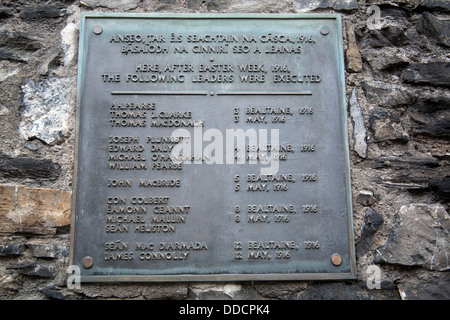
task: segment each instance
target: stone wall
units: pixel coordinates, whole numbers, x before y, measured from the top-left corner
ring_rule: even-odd
[[[120,0],[48,1],[0,0],[0,125],[1,129],[0,168],[0,299],[13,299],[288,299],[450,299],[449,253],[450,149],[450,2],[443,0],[384,1],[370,0],[324,0],[320,1],[280,0]],[[78,36],[81,12],[117,12],[290,13],[341,13],[343,20],[349,138],[350,142],[354,228],[356,247],[358,280],[352,281],[302,281],[280,282],[103,284],[83,284],[80,289],[67,289],[71,203],[75,138],[75,112]],[[370,285],[377,270],[373,265],[381,269],[379,289]],[[367,11],[372,4],[380,10],[381,20],[374,19],[377,11]]]

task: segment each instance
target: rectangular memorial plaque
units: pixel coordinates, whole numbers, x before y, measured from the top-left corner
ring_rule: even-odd
[[[74,207],[71,240],[71,264],[81,267],[81,281],[156,281],[350,279],[355,277],[355,266],[344,89],[344,74],[340,15],[280,15],[258,14],[233,15],[169,14],[83,14],[80,36],[77,119],[77,161],[75,171]]]

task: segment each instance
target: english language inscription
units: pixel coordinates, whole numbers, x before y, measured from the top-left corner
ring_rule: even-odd
[[[193,281],[329,279],[350,279],[355,277],[355,269],[342,56],[341,22],[339,15],[193,15],[103,14],[83,14],[80,35],[77,118],[77,151],[70,263],[80,267],[81,281]]]

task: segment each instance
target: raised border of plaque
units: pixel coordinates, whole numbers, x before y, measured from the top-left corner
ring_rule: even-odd
[[[80,267],[80,281],[85,282],[159,282],[192,281],[256,281],[301,280],[340,280],[356,278],[356,267],[354,243],[347,124],[341,19],[340,14],[186,14],[110,13],[83,13],[81,19],[79,54],[76,123],[76,140],[70,253],[69,264]],[[120,26],[137,30],[132,26],[133,22],[150,21],[156,25],[159,33],[165,28],[165,35],[171,34],[171,22],[175,25],[174,33],[180,33],[180,27],[176,22],[182,22],[188,25],[191,20],[196,22],[196,30],[203,28],[205,34],[211,30],[217,30],[215,25],[219,20],[221,26],[242,26],[241,33],[250,35],[256,31],[244,29],[251,25],[248,21],[256,21],[258,26],[265,22],[272,25],[265,31],[281,34],[290,23],[307,25],[311,31],[311,23],[316,29],[315,37],[327,37],[334,52],[332,62],[336,87],[331,98],[339,109],[333,114],[340,118],[329,120],[338,123],[336,137],[340,142],[338,147],[340,160],[336,166],[343,170],[338,174],[343,184],[338,196],[341,206],[336,230],[340,230],[339,236],[331,232],[333,227],[329,225],[323,231],[320,225],[316,225],[310,234],[327,234],[324,246],[333,244],[333,236],[341,238],[345,253],[329,251],[326,259],[321,257],[321,261],[308,258],[287,259],[282,250],[277,261],[273,255],[275,251],[270,251],[272,258],[265,261],[246,262],[247,267],[236,268],[237,261],[222,266],[222,260],[212,254],[212,264],[205,267],[200,266],[203,260],[199,259],[195,264],[184,267],[183,261],[177,262],[179,267],[154,268],[152,264],[143,262],[137,271],[122,262],[102,263],[104,267],[98,268],[98,257],[102,257],[104,248],[96,247],[100,242],[102,246],[115,238],[102,237],[104,230],[103,225],[97,225],[95,213],[104,219],[105,213],[103,208],[106,196],[103,192],[104,188],[96,185],[100,179],[105,177],[100,168],[94,168],[102,165],[103,159],[96,161],[95,149],[90,149],[85,146],[97,139],[95,125],[102,126],[103,122],[85,124],[86,114],[98,111],[86,110],[86,101],[94,99],[94,90],[98,90],[101,97],[103,89],[88,77],[89,72],[97,71],[96,60],[106,60],[112,67],[116,61],[108,55],[108,52],[90,51],[90,46],[96,45],[95,37],[105,32],[102,27],[103,21],[111,25],[120,20]],[[233,101],[252,101],[255,95],[260,99],[273,99],[281,93],[268,86],[263,87],[264,90],[252,96],[253,85],[244,84],[241,92],[228,93],[226,85],[215,91],[207,85],[198,89],[202,98],[219,99],[229,98]],[[111,95],[115,97],[131,96],[140,97],[138,92],[129,89],[132,85],[122,88],[113,74],[103,78],[104,82],[111,82]],[[308,257],[313,256],[315,241],[305,241],[301,237],[283,245],[290,247],[298,257],[300,251],[308,246]],[[153,92],[147,93],[146,97],[158,97],[155,101],[160,104],[169,99],[174,86],[162,87],[152,86]],[[248,246],[263,247],[272,249],[280,244],[276,241],[265,241],[259,239],[252,242],[248,240]],[[179,91],[178,103],[200,98],[189,96],[183,99],[183,93]],[[205,62],[219,60],[219,56],[204,54]],[[320,200],[330,207],[329,202],[336,200],[329,194]],[[283,95],[291,96],[308,93],[287,90]],[[236,247],[219,253],[232,255],[234,250],[242,250]],[[218,234],[218,241],[227,240],[227,234]],[[320,158],[321,168],[327,166],[326,159]],[[280,61],[275,70],[282,72],[283,65]],[[158,243],[158,236],[144,236]],[[150,62],[153,56],[151,54],[141,61]],[[214,246],[208,244],[208,252],[215,251]],[[201,229],[196,228],[191,232],[192,236]],[[85,162],[87,158],[94,162],[89,165]],[[101,74],[97,74],[95,79],[102,80]],[[122,30],[123,35],[134,31]],[[311,175],[307,175],[306,181],[311,181]],[[290,61],[283,56],[281,61]],[[251,97],[242,97],[249,92]],[[201,120],[201,114],[197,113],[197,118]],[[193,215],[191,208],[188,219]],[[194,194],[195,185],[190,188]],[[247,241],[240,245],[247,247]],[[133,56],[131,45],[129,54]],[[230,214],[231,222],[235,216]],[[190,31],[185,29],[184,36]],[[109,143],[103,138],[104,145]],[[324,222],[326,218],[316,220]],[[234,228],[232,222],[228,228]],[[222,29],[223,33],[231,32]],[[295,46],[288,50],[296,50]],[[327,268],[322,266],[328,262]],[[155,172],[147,171],[149,175]],[[96,201],[102,203],[93,205]],[[91,255],[89,250],[96,253]],[[253,268],[253,264],[260,264]],[[188,182],[184,181],[185,188]],[[271,227],[276,225],[272,222]]]

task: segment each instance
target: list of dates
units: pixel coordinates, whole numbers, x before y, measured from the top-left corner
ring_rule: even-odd
[[[78,116],[78,148],[74,235],[71,259],[82,267],[82,277],[104,276],[117,279],[123,276],[151,280],[191,276],[209,280],[261,280],[280,279],[287,275],[305,279],[340,274],[345,278],[352,274],[352,239],[345,123],[345,109],[343,105],[339,46],[340,32],[335,19],[226,19],[154,18],[147,16],[130,18],[98,17],[93,15],[84,18],[80,45],[85,58],[80,65]],[[330,259],[337,255],[342,259],[338,264]],[[87,256],[93,265],[82,265]],[[206,28],[206,22],[216,22]]]

